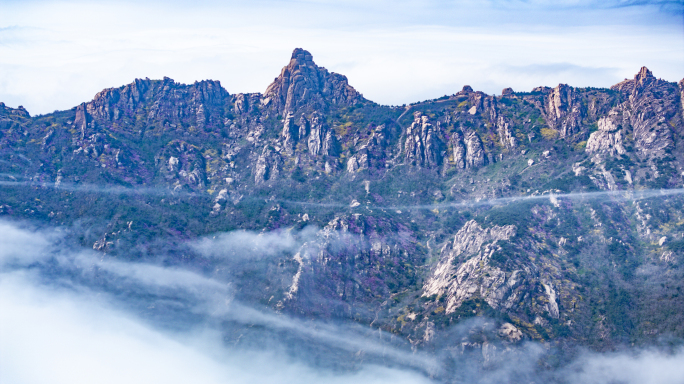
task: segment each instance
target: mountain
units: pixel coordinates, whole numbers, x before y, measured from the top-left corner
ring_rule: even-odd
[[[264,93],[232,94],[214,80],[185,85],[169,80],[138,79],[125,86],[102,90],[93,100],[66,111],[32,117],[24,108],[12,109],[0,103],[0,213],[5,218],[73,229],[73,241],[111,258],[136,261],[164,259],[164,263],[187,267],[235,285],[240,301],[302,319],[350,322],[382,330],[422,351],[448,351],[454,359],[473,354],[485,365],[530,340],[567,352],[578,346],[604,352],[626,345],[648,346],[684,337],[684,302],[679,295],[684,284],[684,230],[682,188],[684,169],[684,80],[674,83],[657,78],[646,68],[612,88],[538,87],[527,93],[505,88],[499,97],[465,87],[455,94],[399,107],[382,106],[367,99],[350,85],[346,77],[315,65],[311,53],[299,48]],[[268,258],[215,257],[232,251],[226,247],[207,253],[188,246],[190,242],[234,230],[295,234],[297,247]],[[563,359],[551,353],[548,365]],[[465,323],[469,330],[456,332]]]

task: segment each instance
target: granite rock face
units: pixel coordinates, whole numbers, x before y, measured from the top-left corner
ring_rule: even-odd
[[[428,116],[421,115],[420,111],[414,114],[414,120],[412,124],[406,128],[404,148],[405,157],[406,161],[414,165],[425,167],[436,167],[440,165],[442,161],[442,143],[439,134],[439,127],[434,127],[429,121]]]
[[[516,273],[512,273],[507,280],[505,272],[499,269],[488,266],[488,260],[496,248],[496,242],[508,240],[515,235],[515,226],[494,227],[483,229],[474,221],[468,221],[455,236],[452,243],[445,244],[441,251],[441,259],[423,288],[423,296],[437,295],[446,297],[446,313],[452,313],[466,300],[477,293],[483,296],[488,303],[494,308],[501,306],[508,290],[516,284]],[[458,264],[459,259],[465,260]]]
[[[313,156],[323,155],[326,156],[337,156],[339,151],[336,137],[334,132],[329,128],[324,119],[320,114],[314,113],[311,120],[311,125],[310,134],[308,140],[308,145],[309,153]]]
[[[542,318],[565,319],[572,317],[573,313],[572,305],[567,304],[577,300],[577,293],[572,283],[560,279],[555,269],[558,261],[546,256],[536,261],[521,259],[512,262],[511,256],[517,252],[524,253],[528,247],[539,247],[540,244],[526,243],[519,235],[519,229],[512,225],[483,227],[474,220],[465,223],[451,239],[443,245],[439,252],[440,258],[431,271],[422,288],[422,296],[435,303],[431,307],[443,308],[445,314],[462,313],[464,303],[471,302],[475,298],[484,302],[493,309],[507,311],[513,316],[520,315],[521,305],[533,313],[532,317],[538,322],[543,322]],[[516,336],[515,326],[504,331],[514,339],[519,340],[521,335]],[[502,264],[501,259],[506,257],[508,261]]]
[[[293,113],[288,113],[284,121],[282,132],[283,145],[293,151],[295,145],[299,141],[299,137],[300,127],[295,124],[295,119]]]
[[[165,147],[155,158],[155,162],[160,174],[163,176],[167,183],[172,184],[174,191],[185,187],[190,190],[204,188],[207,184],[206,167],[205,160],[197,147],[180,140],[174,140]]]
[[[414,246],[402,246],[400,238],[409,239],[411,234],[403,230],[394,235],[387,222],[379,223],[367,215],[338,215],[328,222],[298,249],[293,259],[297,267],[287,294],[279,305],[290,308],[299,313],[310,315],[327,309],[320,307],[319,302],[337,302],[333,311],[339,316],[357,310],[376,310],[382,303],[377,300],[388,294],[392,285],[397,284],[397,280],[416,278],[416,271],[409,266],[417,262],[416,253],[404,251]],[[326,287],[323,291],[317,289],[322,285]]]
[[[603,153],[612,156],[617,154],[621,155],[626,153],[623,141],[623,135],[622,131],[616,122],[617,115],[618,115],[616,111],[612,111],[613,113],[607,117],[600,118],[598,122],[598,131],[591,134],[587,142],[586,149],[587,153]]]
[[[280,156],[269,146],[265,146],[262,151],[261,155],[258,158],[255,167],[255,182],[258,184],[275,178],[279,174],[281,161]]]
[[[364,99],[354,88],[349,85],[346,76],[328,72],[325,68],[319,67],[314,63],[312,55],[303,49],[297,48],[293,53],[289,64],[282,69],[281,73],[266,90],[263,97],[262,103],[282,114],[298,112],[301,107],[307,107],[312,110],[326,110],[329,105],[350,106]]]
[[[510,124],[501,116],[499,116],[496,122],[498,136],[500,145],[505,148],[516,148],[517,140],[512,131]]]
[[[622,117],[622,126],[629,129],[632,133],[635,147],[643,155],[653,157],[661,157],[674,146],[673,123],[681,121],[681,114],[678,114],[678,88],[675,84],[656,79],[646,67],[642,67],[639,73],[631,80],[624,81],[610,88],[623,94],[628,99],[619,106]]]
[[[148,108],[145,118],[151,122],[163,121],[167,130],[171,124],[175,125],[188,116],[197,127],[204,127],[208,122],[209,115],[221,108],[229,95],[218,81],[207,81],[197,82],[189,86],[185,86],[175,83],[171,78],[164,78],[161,82],[148,79],[137,79],[132,83],[123,87],[106,89],[97,94],[91,102],[84,104],[85,112],[96,121],[120,122],[116,125],[124,125],[143,104]]]
[[[465,168],[477,168],[482,166],[487,163],[487,159],[483,145],[482,141],[477,133],[473,131],[467,132],[464,138],[465,150],[465,156],[464,160],[465,164]]]
[[[466,147],[463,141],[463,136],[461,132],[457,132],[452,134],[449,142],[449,146],[451,153],[451,163],[455,165],[457,168],[462,169],[466,168]]]
[[[675,84],[658,79],[644,66],[634,78],[615,85],[610,89],[619,93],[621,101],[597,121],[598,131],[592,133],[586,145],[586,152],[594,155],[593,160],[597,165],[594,175],[597,184],[610,189],[619,189],[618,182],[622,178],[630,186],[655,176],[657,186],[663,186],[674,183],[679,177],[681,163],[672,154],[677,150],[676,137],[681,136],[682,118],[679,87]],[[616,175],[606,168],[605,164],[612,156],[648,164],[648,168],[630,169],[622,165]]]
[[[578,133],[581,129],[581,123],[585,113],[582,107],[581,101],[576,91],[571,87],[565,84],[560,84],[546,95],[545,100],[545,119],[550,127],[559,131],[561,138],[569,137]]]

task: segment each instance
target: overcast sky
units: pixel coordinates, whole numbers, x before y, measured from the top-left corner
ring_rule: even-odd
[[[229,92],[262,92],[286,64],[294,47],[309,49],[318,65],[347,76],[351,84],[368,98],[381,104],[402,104],[455,93],[467,83],[477,90],[497,95],[507,86],[523,92],[539,85],[608,86],[632,76],[645,64],[658,77],[674,82],[684,78],[684,29],[682,0],[643,1],[635,0],[489,0],[447,0],[341,1],[324,0],[180,1],[0,1],[0,100],[12,107],[23,105],[34,115],[70,108],[91,98],[102,89],[130,83],[134,78],[168,76],[183,84],[205,79],[218,79]]]

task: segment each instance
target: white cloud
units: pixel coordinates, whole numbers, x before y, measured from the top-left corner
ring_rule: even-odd
[[[10,384],[79,383],[227,383],[287,383],[310,382],[346,383],[355,382],[378,383],[428,383],[427,379],[412,372],[373,366],[368,366],[356,373],[340,374],[314,368],[292,361],[274,351],[245,351],[226,349],[220,344],[221,336],[212,330],[197,330],[180,334],[161,331],[153,328],[131,315],[111,307],[92,295],[58,292],[35,285],[29,274],[16,273],[4,274],[0,280],[0,353],[0,381]]]
[[[0,314],[0,323],[2,338],[0,345],[2,381],[8,383],[84,383],[88,382],[109,383],[129,382],[134,383],[177,383],[192,382],[219,383],[224,381],[231,373],[229,368],[205,356],[200,352],[147,327],[140,323],[89,298],[54,293],[33,286],[23,274],[4,274],[0,283],[0,305],[4,309]]]
[[[12,265],[27,266],[37,261],[41,261],[50,256],[53,251],[54,243],[62,237],[59,232],[52,230],[39,231],[25,224],[0,221],[0,270],[8,265]]]
[[[585,353],[564,372],[566,377],[573,383],[594,384],[614,383],[635,384],[678,384],[684,382],[684,350],[681,349],[672,353],[648,349],[646,350],[635,350],[616,353],[599,354],[595,353]]]
[[[300,231],[283,230],[261,233],[243,230],[238,230],[205,237],[191,243],[189,245],[204,256],[209,257],[238,259],[245,258],[260,258],[271,257],[288,252],[296,252],[305,242],[313,240],[316,236],[317,228],[313,227],[307,227]]]

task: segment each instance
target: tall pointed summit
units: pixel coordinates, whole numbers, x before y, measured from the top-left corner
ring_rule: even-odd
[[[330,105],[350,105],[363,100],[362,95],[349,85],[346,77],[336,73],[332,73],[322,67],[317,66],[314,62],[311,54],[304,49],[296,48],[293,52],[289,64],[282,69],[281,73],[267,89],[264,94],[265,102],[281,114],[292,113],[303,107],[308,107],[314,110],[324,110]]]
[[[627,79],[611,87],[611,89],[626,92],[635,92],[641,90],[648,87],[653,84],[658,83],[665,83],[657,79],[653,74],[647,67],[643,66],[633,79]]]

